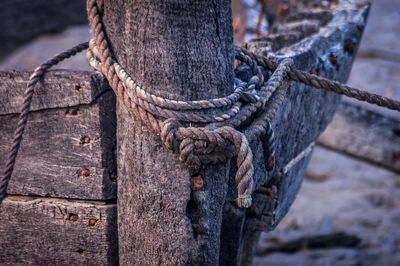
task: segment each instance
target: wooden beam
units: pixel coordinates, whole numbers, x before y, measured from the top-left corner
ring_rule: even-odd
[[[93,72],[77,71],[50,71],[38,86],[33,99],[32,108],[20,150],[11,180],[8,189],[8,194],[27,195],[36,195],[80,199],[103,200],[116,198],[116,164],[114,155],[116,123],[115,118],[115,96],[102,76]],[[0,73],[0,169],[4,169],[5,164],[18,118],[18,114],[29,73],[12,71]]]
[[[318,144],[322,146],[348,155],[359,159],[388,169],[395,172],[400,173],[400,121],[391,117],[383,115],[348,102],[343,102],[339,107],[337,112],[331,124],[318,139]]]
[[[133,264],[142,265],[157,264],[180,265],[186,264],[218,265],[220,234],[223,206],[225,199],[229,169],[227,164],[209,167],[200,173],[204,181],[204,189],[194,192],[190,191],[190,178],[192,173],[179,161],[178,156],[164,147],[159,136],[147,128],[136,118],[132,116],[122,104],[118,103],[117,107],[118,179],[118,226],[120,263],[124,265]],[[143,1],[125,0],[113,1],[104,1],[104,13],[103,20],[108,38],[117,59],[138,84],[154,94],[172,99],[198,100],[228,95],[233,89],[233,40],[230,1],[226,0],[208,1],[165,1],[153,0]]]
[[[41,198],[14,196],[9,196],[4,199],[0,208],[0,264],[37,265],[118,265],[117,230],[116,220],[117,212],[116,203],[78,201],[49,198]]]

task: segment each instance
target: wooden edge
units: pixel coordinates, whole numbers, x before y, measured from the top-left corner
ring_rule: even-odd
[[[52,70],[47,73],[42,81],[36,86],[35,91],[31,105],[31,111],[35,111],[47,109],[71,107],[83,104],[89,104],[96,100],[104,91],[109,90],[108,84],[105,78],[99,72],[83,71],[61,70]],[[0,115],[18,114],[22,105],[24,94],[31,72],[27,71],[19,71],[13,70],[11,71],[4,71],[0,72],[0,103]]]
[[[319,138],[317,143],[321,146],[350,156],[387,169],[400,174],[400,121],[395,119],[364,108],[360,106],[347,102],[342,102],[332,122]]]
[[[0,207],[0,263],[14,264],[53,265],[118,265],[117,230],[116,220],[117,212],[116,202],[92,201],[83,201],[48,198],[13,196],[7,196]]]

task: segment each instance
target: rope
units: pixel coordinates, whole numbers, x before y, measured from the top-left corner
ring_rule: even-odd
[[[329,80],[325,78],[299,70],[292,69],[292,70],[288,72],[288,76],[291,80],[305,84],[314,88],[321,89],[334,92],[338,94],[357,99],[357,100],[366,102],[390,109],[400,111],[400,102],[387,97],[371,93],[351,87],[336,81]],[[235,46],[235,50],[241,55],[245,55],[256,61],[259,65],[264,67],[269,70],[274,71],[277,67],[279,64],[267,58],[257,55],[250,51],[246,49],[241,47]]]
[[[289,80],[300,82],[315,88],[327,90],[391,109],[400,111],[400,102],[381,96],[356,89],[340,83],[293,69],[293,60],[285,59],[278,63],[265,57],[259,56],[241,47],[235,47],[235,58],[243,64],[250,66],[253,76],[246,82],[235,79],[235,87],[230,95],[218,98],[194,101],[188,101],[169,99],[152,94],[137,84],[112,55],[101,20],[102,1],[87,0],[87,11],[93,39],[56,56],[39,66],[30,77],[12,147],[4,174],[0,181],[0,204],[6,195],[6,190],[12,173],[26,123],[35,85],[44,75],[47,70],[59,62],[83,50],[88,48],[86,55],[89,64],[105,76],[118,99],[137,117],[147,126],[159,134],[166,147],[178,153],[181,161],[194,171],[198,171],[203,165],[225,162],[237,156],[237,170],[235,180],[238,186],[237,206],[247,208],[251,206],[252,200],[251,196],[255,189],[253,177],[254,171],[253,156],[249,143],[259,137],[263,144],[265,165],[267,172],[273,169],[275,158],[275,138],[270,122],[283,102],[289,85]],[[273,72],[270,78],[265,82],[260,66]],[[312,145],[307,150],[307,154],[311,151]],[[218,113],[210,115],[210,110]],[[285,166],[283,172],[288,171]],[[295,157],[293,165],[297,162]]]

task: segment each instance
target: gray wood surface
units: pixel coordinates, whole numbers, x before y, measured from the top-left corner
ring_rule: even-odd
[[[224,217],[227,221],[222,228],[222,245],[227,245],[243,256],[222,256],[224,260],[219,262],[225,265],[250,265],[254,247],[257,243],[259,232],[273,230],[289,210],[300,188],[303,176],[310,157],[308,156],[299,162],[286,174],[276,179],[277,173],[293,158],[317,138],[331,120],[340,101],[340,97],[332,93],[316,90],[291,81],[287,97],[272,123],[277,140],[277,161],[275,169],[270,174],[260,173],[263,168],[262,163],[255,163],[257,183],[267,188],[268,194],[255,193],[253,207],[245,215],[234,207],[226,207],[224,211]],[[277,57],[290,56],[294,60],[296,68],[310,72],[316,71],[321,75],[338,81],[345,82],[349,76],[356,49],[351,53],[346,52],[344,46],[346,40],[355,40],[359,43],[368,12],[368,6],[360,9],[348,10],[344,9],[336,13],[330,23],[320,29],[317,34],[310,35],[303,32],[303,36],[309,36],[298,43],[282,48],[274,53]],[[264,40],[260,40],[260,44],[252,43],[253,51],[262,53]],[[266,49],[271,53],[270,47],[279,46],[273,44],[274,40],[280,41],[276,38],[270,43],[266,43]],[[337,58],[336,64],[332,64],[327,58],[332,54]],[[235,199],[235,193],[228,193],[227,201]],[[243,230],[230,230],[233,226],[231,221],[235,221],[236,227]],[[229,242],[233,239],[243,240],[236,243]],[[343,6],[350,1],[341,1],[340,4]],[[255,154],[261,154],[258,150]]]
[[[33,1],[29,0],[2,0],[0,4],[0,25],[2,25],[2,29],[0,33],[0,59],[22,44],[44,33],[49,33],[64,30],[68,25],[87,24],[87,17],[85,11],[85,1],[79,0],[37,0]]]
[[[114,154],[115,142],[115,97],[103,78],[98,74],[88,72],[68,71],[52,71],[45,75],[44,83],[37,87],[32,105],[33,110],[30,114],[12,178],[8,190],[8,194],[27,195],[36,195],[66,198],[91,199],[111,199],[116,197],[116,167]],[[0,72],[1,113],[0,118],[0,170],[4,168],[13,135],[18,119],[18,115],[14,114],[20,107],[28,76],[27,72]]]
[[[100,73],[88,71],[53,70],[46,74],[43,81],[38,83],[31,105],[31,111],[35,111],[47,109],[62,108],[84,104],[90,104],[101,94],[109,88],[105,79]],[[4,71],[0,72],[0,115],[13,114],[19,114],[24,95],[31,72],[27,71],[18,71]]]
[[[117,230],[116,218],[117,214],[116,203],[110,203],[90,201],[79,201],[45,198],[39,198],[15,196],[7,196],[0,207],[0,264],[25,265],[118,265]]]
[[[343,102],[340,106],[332,122],[325,132],[318,138],[318,143],[323,146],[333,150],[338,151],[357,158],[380,166],[396,172],[400,174],[400,121],[390,117],[371,111],[367,110],[360,106],[356,106],[347,102]]]
[[[121,264],[152,265],[218,265],[219,241],[222,216],[222,209],[225,199],[229,169],[228,164],[208,167],[200,173],[204,180],[204,189],[194,192],[190,190],[190,172],[178,159],[178,155],[166,149],[158,136],[130,114],[120,103],[117,107],[118,179],[118,216],[119,252]],[[233,43],[230,1],[199,1],[195,3],[186,1],[110,1],[105,1],[104,21],[115,55],[119,61],[141,86],[158,95],[174,99],[202,99],[216,97],[228,94],[233,86]]]

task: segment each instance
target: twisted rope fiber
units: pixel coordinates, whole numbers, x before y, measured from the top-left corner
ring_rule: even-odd
[[[195,101],[184,101],[167,99],[149,93],[135,83],[122,67],[113,57],[109,48],[101,20],[102,1],[88,0],[87,7],[89,22],[94,38],[88,43],[81,44],[49,60],[36,69],[29,81],[22,110],[5,174],[0,183],[0,202],[5,196],[5,192],[12,172],[26,122],[33,93],[34,86],[48,68],[90,46],[86,55],[90,65],[104,74],[119,100],[127,106],[130,111],[150,128],[160,135],[166,147],[180,153],[180,158],[187,166],[197,169],[206,164],[224,162],[236,155],[238,168],[235,179],[238,185],[238,207],[249,207],[251,203],[251,195],[254,189],[252,153],[248,143],[258,137],[263,141],[266,169],[270,170],[273,166],[274,154],[274,136],[270,121],[284,100],[288,86],[287,78],[317,88],[323,89],[381,106],[400,111],[400,103],[394,100],[374,94],[367,93],[348,86],[297,70],[293,70],[293,60],[285,59],[279,64],[267,58],[259,56],[241,47],[235,47],[235,58],[252,67],[253,75],[249,82],[237,86],[232,94],[220,98]],[[260,69],[257,64],[274,72],[265,85]],[[213,116],[193,112],[198,110],[207,111],[215,109],[223,111]],[[184,126],[180,122],[207,123],[204,127]],[[242,129],[243,133],[236,129],[252,120],[249,125]],[[188,113],[183,111],[193,111]]]
[[[260,98],[253,93],[249,93],[245,91],[254,91],[255,88],[262,86],[264,81],[260,68],[255,68],[255,76],[247,83],[242,82],[234,91],[232,94],[225,97],[207,100],[191,101],[178,101],[166,99],[149,93],[137,85],[121,66],[113,58],[113,65],[120,82],[122,82],[128,98],[136,104],[154,115],[165,118],[174,118],[181,121],[199,123],[221,122],[229,119],[235,116],[241,108],[242,103],[251,102],[255,102]],[[98,59],[99,55],[98,49],[93,39],[89,41],[90,47],[86,54],[87,60],[91,66],[101,72],[102,62]],[[183,112],[181,111],[197,110],[209,111],[213,109],[220,109],[231,106],[234,105],[228,110],[223,111],[218,114],[210,116],[206,114],[192,113]]]
[[[291,80],[305,84],[314,88],[321,89],[334,92],[338,94],[344,95],[348,97],[363,101],[400,112],[400,101],[397,101],[390,98],[360,90],[346,85],[336,81],[329,80],[325,78],[299,70],[293,69],[288,72],[288,76]],[[257,62],[261,66],[273,71],[278,67],[278,63],[271,60],[265,57],[256,54],[242,47],[235,46],[235,50],[241,55],[246,55]]]
[[[35,87],[37,83],[41,80],[48,69],[62,61],[88,48],[88,42],[84,42],[66,51],[56,55],[52,58],[43,63],[38,67],[34,71],[30,77],[24,95],[23,103],[19,117],[19,119],[12,143],[12,147],[7,161],[5,169],[4,174],[0,181],[0,204],[6,195],[6,190],[13,171],[16,159],[26,124],[28,119],[28,115]]]

